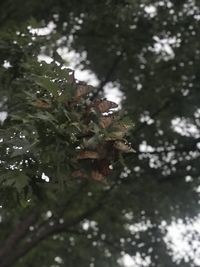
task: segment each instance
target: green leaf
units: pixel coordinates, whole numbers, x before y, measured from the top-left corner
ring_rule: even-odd
[[[38,113],[34,115],[30,115],[29,117],[31,118],[35,118],[39,119],[43,121],[48,121],[54,123],[52,122],[57,122],[56,118],[51,114],[48,112],[40,113],[42,112]]]
[[[50,78],[39,76],[34,76],[34,80],[36,84],[45,89],[51,94],[55,97],[57,98],[59,96],[59,92],[60,90],[58,86],[55,82],[51,81]]]
[[[57,73],[59,78],[61,79],[68,80],[69,78],[69,72],[70,74],[71,70],[67,68],[59,68],[61,67],[57,68]]]
[[[13,144],[13,145],[18,147],[14,148],[13,149],[13,153],[11,154],[11,158],[18,157],[16,156],[21,156],[27,153],[27,152],[30,148],[30,144],[27,139],[13,138],[15,139],[13,139],[9,142],[7,143],[9,144]]]
[[[57,101],[61,103],[64,103],[70,99],[69,93],[66,91],[64,92],[60,95],[58,96]]]
[[[24,147],[20,149],[15,149],[13,153],[11,154],[11,158],[18,157],[16,156],[21,156],[27,153],[28,147]]]
[[[22,172],[16,171],[8,171],[8,172],[1,175],[0,178],[0,183],[7,187],[14,186],[12,187],[16,188],[19,193],[23,190],[23,188],[27,186],[29,182],[29,177]]]
[[[21,172],[21,173],[18,174],[18,176],[16,176],[15,183],[15,187],[19,193],[23,190],[23,188],[27,186],[29,182],[29,178],[28,176]]]

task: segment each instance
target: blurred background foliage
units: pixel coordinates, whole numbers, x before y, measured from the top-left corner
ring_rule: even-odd
[[[198,219],[199,209],[199,194],[200,104],[199,72],[200,42],[199,22],[200,18],[200,4],[198,0],[154,1],[146,0],[140,1],[134,0],[80,1],[46,0],[40,1],[2,0],[0,4],[0,30],[1,98],[13,85],[24,71],[20,67],[22,61],[40,54],[58,60],[59,55],[66,59],[65,51],[74,51],[80,55],[75,68],[93,71],[98,82],[98,90],[93,94],[103,96],[108,85],[117,88],[121,93],[120,104],[135,124],[129,138],[137,152],[125,158],[126,166],[122,171],[121,166],[115,170],[114,177],[117,182],[112,186],[108,187],[86,182],[67,187],[59,194],[59,200],[38,200],[32,205],[22,204],[16,207],[9,203],[9,192],[6,192],[7,202],[1,206],[1,227],[0,234],[3,246],[7,243],[7,249],[1,255],[2,266],[105,266],[119,266],[125,264],[122,259],[126,259],[130,255],[133,259],[133,266],[199,266],[199,253],[193,242],[199,243],[199,231],[194,229],[192,235],[188,233],[190,246],[183,256],[179,258],[173,245],[166,237],[170,226],[174,222],[191,223]],[[15,32],[26,32],[27,26],[34,28],[43,28],[43,32],[36,36],[30,48],[23,43],[17,49],[14,45]],[[18,225],[24,225],[24,232],[16,239],[16,230],[10,231]],[[16,248],[12,257],[8,257],[10,250]],[[14,100],[17,96],[17,90],[11,92]],[[1,105],[1,113],[6,112],[5,105]],[[8,68],[7,63],[14,67]]]

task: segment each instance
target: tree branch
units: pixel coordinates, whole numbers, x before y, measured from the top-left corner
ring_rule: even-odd
[[[91,99],[92,99],[92,100],[96,98],[103,89],[106,84],[111,80],[111,78],[113,75],[120,62],[123,57],[123,55],[125,51],[126,50],[123,50],[120,55],[117,55],[112,64],[105,77],[102,81],[97,89],[94,93]]]
[[[38,214],[36,211],[32,211],[25,219],[24,221],[19,223],[11,234],[6,240],[6,241],[3,245],[3,246],[0,250],[0,263],[2,262],[4,255],[9,254],[13,247],[17,245],[17,242],[25,236],[30,226],[37,218]]]
[[[12,255],[7,254],[4,258],[1,264],[1,267],[10,267],[21,258],[24,256],[38,244],[45,239],[55,234],[66,232],[69,228],[73,226],[73,227],[80,223],[82,220],[88,218],[92,216],[102,208],[106,201],[107,197],[117,184],[118,183],[114,183],[112,186],[101,195],[98,201],[94,206],[82,213],[82,214],[66,223],[62,224],[61,225],[58,221],[57,223],[53,225],[48,225],[49,221],[48,220],[47,224],[43,225],[42,229],[38,229],[38,231],[33,238],[22,245],[17,249],[15,251]]]

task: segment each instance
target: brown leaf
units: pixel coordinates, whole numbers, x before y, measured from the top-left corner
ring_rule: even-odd
[[[109,101],[105,99],[99,99],[95,100],[92,104],[92,108],[93,106],[96,111],[97,109],[97,111],[102,113],[107,112],[111,109],[113,108],[117,108],[118,106],[115,102]]]
[[[90,92],[91,92],[92,87],[87,85],[79,84],[76,91],[75,95],[75,99],[78,99],[85,95],[86,95]]]
[[[101,174],[105,176],[108,176],[112,171],[110,167],[110,165],[111,165],[109,161],[105,159],[98,161],[98,169]]]
[[[77,177],[83,178],[87,178],[87,177],[86,173],[82,170],[77,170],[73,172],[72,173],[72,177],[79,178]]]
[[[110,116],[105,116],[101,117],[99,121],[99,125],[104,129],[110,126],[115,118],[116,117],[112,115]]]
[[[32,102],[32,105],[38,108],[43,108],[47,109],[51,107],[51,104],[49,103],[45,100],[41,99],[37,99],[36,101]]]
[[[74,71],[70,70],[70,72],[68,80],[69,83],[74,83],[75,82]]]
[[[117,121],[119,122],[115,123],[114,128],[115,128],[119,131],[121,131],[126,132],[132,128],[133,127],[129,124],[127,124],[122,121]]]
[[[91,178],[96,181],[100,182],[104,182],[105,184],[106,178],[102,175],[104,174],[102,174],[97,170],[93,170],[91,173]]]
[[[114,143],[114,147],[118,150],[124,153],[130,153],[135,152],[135,151],[129,144],[122,141],[115,141]]]
[[[99,153],[95,152],[97,151],[92,151],[86,150],[88,151],[80,151],[77,156],[77,159],[99,159],[100,157]]]
[[[90,176],[91,179],[95,181],[104,183],[106,182],[106,178],[97,170],[92,170]],[[77,170],[72,173],[72,177],[77,178],[89,178],[88,174],[86,174],[86,172],[82,170]]]
[[[114,131],[110,132],[106,137],[105,140],[108,141],[112,141],[122,139],[124,138],[125,133],[121,131]]]

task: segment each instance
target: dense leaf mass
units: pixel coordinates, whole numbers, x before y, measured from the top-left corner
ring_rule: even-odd
[[[111,172],[112,165],[116,163],[121,154],[134,151],[128,143],[125,137],[129,128],[131,128],[131,123],[122,118],[112,109],[118,107],[117,103],[103,99],[97,98],[91,101],[89,94],[93,92],[93,87],[81,82],[76,81],[73,71],[61,65],[56,61],[49,64],[43,62],[39,62],[35,54],[31,59],[24,57],[24,61],[20,63],[21,75],[14,77],[9,85],[9,90],[13,91],[8,93],[4,90],[3,98],[5,99],[4,107],[6,107],[7,117],[2,126],[1,135],[1,173],[0,180],[3,190],[9,187],[15,188],[18,193],[24,193],[26,199],[32,199],[31,194],[37,195],[37,188],[39,188],[41,183],[50,182],[52,187],[58,188],[58,184],[62,187],[68,186],[75,181],[72,177],[87,178],[101,182],[106,182],[106,178]],[[24,46],[24,38],[30,44],[34,36],[22,34],[17,39],[18,48],[23,54]],[[7,72],[12,72],[12,66]],[[14,91],[17,91],[16,96]]]
[[[200,10],[199,1],[191,0],[153,0],[63,1],[45,0],[41,1],[3,0],[0,4],[0,105],[1,117],[8,115],[0,130],[1,170],[1,183],[0,206],[0,238],[3,242],[0,251],[0,266],[43,266],[89,266],[94,267],[121,266],[120,259],[128,255],[133,256],[135,266],[198,266],[198,234],[188,235],[190,248],[179,257],[175,251],[179,247],[167,242],[168,225],[181,221],[187,223],[196,220],[199,213],[199,151],[200,135],[199,128],[200,108],[199,68],[200,50],[199,18]],[[65,51],[76,51],[80,56],[76,67],[92,70],[100,83],[96,91],[83,83],[77,83],[69,69],[60,67],[67,64]],[[105,113],[105,92],[110,92],[116,87],[120,90],[122,110]],[[124,154],[120,152],[129,152],[133,150],[123,137],[129,129],[129,139],[137,153]],[[39,54],[38,59],[51,57],[53,61],[49,64],[36,60]],[[125,112],[136,125],[131,130]],[[97,183],[92,180],[105,181],[104,177],[108,177],[108,183]],[[26,37],[32,31],[32,40]],[[109,109],[115,107],[115,103],[110,105]]]

